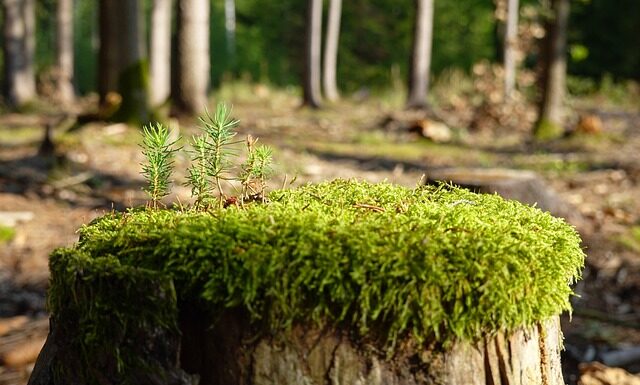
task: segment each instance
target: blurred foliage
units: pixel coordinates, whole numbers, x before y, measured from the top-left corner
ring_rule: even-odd
[[[237,22],[235,55],[228,49],[224,27],[224,1],[211,1],[211,72],[213,86],[217,87],[225,80],[236,78],[282,86],[299,84],[304,63],[303,47],[305,34],[306,0],[236,0]],[[378,90],[404,83],[409,63],[413,28],[413,0],[351,0],[344,2],[338,63],[338,80],[340,87],[348,92]],[[611,81],[640,78],[640,50],[629,48],[640,46],[640,3],[636,0],[577,0],[572,2],[569,43],[569,70],[571,75],[594,80],[575,80],[569,85],[572,90],[582,93],[601,87],[597,84],[607,75]],[[435,6],[432,72],[436,75],[446,69],[453,68],[468,72],[474,64],[484,59],[499,61],[501,39],[498,32],[502,29],[494,17],[495,3],[489,0],[436,0]],[[76,71],[76,85],[81,94],[95,89],[97,71],[98,29],[97,1],[76,0],[74,12]],[[39,0],[37,10],[37,69],[43,72],[54,64],[55,36],[55,0]],[[525,0],[521,3],[540,6],[541,1]],[[143,0],[148,11],[152,0]]]

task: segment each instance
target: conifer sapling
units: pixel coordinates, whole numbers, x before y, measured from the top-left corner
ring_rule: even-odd
[[[161,122],[143,127],[143,142],[141,146],[147,162],[142,165],[142,174],[145,178],[147,182],[147,186],[144,190],[150,195],[152,207],[157,208],[159,200],[168,195],[171,183],[169,179],[173,171],[175,152],[179,150],[173,147],[178,140],[171,142],[169,131]]]
[[[225,179],[227,174],[231,171],[232,165],[230,158],[236,156],[236,152],[230,147],[237,142],[232,141],[236,134],[233,130],[239,122],[231,117],[231,110],[225,103],[219,103],[213,116],[207,111],[205,116],[200,117],[201,127],[204,132],[204,137],[199,145],[206,155],[205,159],[206,171],[207,176],[213,178],[214,182],[219,194],[220,202],[224,202],[225,196],[221,181]]]

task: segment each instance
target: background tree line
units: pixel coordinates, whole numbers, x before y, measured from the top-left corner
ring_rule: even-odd
[[[514,4],[518,10],[526,6],[536,9],[544,25],[557,11],[558,0],[509,0],[429,0],[370,0],[332,1],[310,0],[99,0],[3,0],[2,25],[4,54],[0,64],[3,68],[2,86],[6,101],[12,99],[8,72],[15,67],[34,74],[20,80],[20,92],[28,96],[35,93],[35,74],[41,79],[55,67],[53,78],[61,80],[61,95],[80,94],[97,91],[104,102],[112,90],[131,104],[120,114],[146,117],[141,105],[157,106],[171,96],[174,106],[190,113],[205,103],[207,89],[219,86],[224,78],[241,77],[278,86],[303,85],[309,63],[310,31],[313,5],[320,24],[316,27],[317,47],[325,53],[315,55],[325,60],[324,68],[331,68],[327,30],[332,10],[338,6],[338,37],[334,42],[337,59],[335,74],[323,77],[337,79],[338,88],[346,94],[360,89],[384,89],[399,79],[417,80],[412,70],[412,51],[415,57],[419,10],[427,9],[430,54],[428,73],[437,74],[448,68],[470,69],[473,64],[483,59],[498,62],[508,58],[505,20],[496,19],[496,9],[502,3]],[[579,0],[571,2],[566,42],[559,48],[569,54],[568,69],[570,74],[598,79],[608,73],[616,79],[640,79],[640,16],[640,4],[636,1]],[[545,57],[545,49],[540,49],[526,54],[523,65],[534,69]],[[424,94],[409,95],[409,104],[424,104]],[[12,64],[8,57],[16,58],[12,51],[23,49],[25,55]],[[140,100],[136,108],[136,99],[148,97],[150,102]],[[148,96],[138,90],[146,88],[150,90]],[[25,38],[21,43],[14,38],[21,35]],[[336,98],[330,89],[328,99]],[[546,31],[552,31],[550,24],[546,23]],[[417,89],[426,91],[423,83]]]

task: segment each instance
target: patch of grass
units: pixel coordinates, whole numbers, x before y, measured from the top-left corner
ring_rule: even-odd
[[[636,225],[638,226],[633,226],[623,235],[618,238],[618,242],[625,248],[634,252],[640,253],[640,225]]]
[[[447,185],[410,189],[386,183],[376,184],[354,181],[339,180],[269,193],[269,203],[252,203],[209,211],[136,209],[123,214],[110,213],[81,228],[79,244],[53,252],[50,260],[52,276],[48,301],[53,317],[71,317],[78,322],[75,345],[89,357],[116,354],[126,367],[141,349],[127,336],[149,327],[176,328],[177,299],[202,301],[214,314],[226,308],[241,308],[251,314],[254,322],[274,332],[300,322],[340,325],[363,337],[376,337],[391,353],[399,340],[411,338],[421,343],[449,343],[458,339],[473,340],[500,330],[508,330],[540,321],[570,308],[571,283],[578,279],[585,259],[576,229],[542,211],[495,195],[481,195]],[[163,296],[140,292],[150,282],[161,282]]]
[[[7,243],[5,242],[10,242],[15,236],[15,229],[11,227],[0,225],[0,244]]]

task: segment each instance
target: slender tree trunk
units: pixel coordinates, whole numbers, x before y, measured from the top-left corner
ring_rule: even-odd
[[[507,11],[507,18],[504,45],[504,91],[505,101],[508,102],[512,99],[513,92],[515,88],[516,78],[516,62],[518,31],[518,24],[519,0],[508,0]]]
[[[150,101],[152,106],[157,106],[163,104],[168,98],[170,93],[171,41],[171,20],[172,0],[153,0],[151,18],[150,59]]]
[[[73,0],[58,0],[57,9],[57,50],[56,54],[57,68],[57,82],[58,94],[60,101],[64,104],[68,104],[72,103],[75,97],[75,93],[73,85],[74,61],[73,38]]]
[[[534,133],[535,137],[543,140],[557,138],[563,134],[564,113],[563,108],[566,84],[566,64],[567,34],[570,0],[551,0],[552,18],[546,22],[546,33],[543,43],[542,52],[541,87],[542,95],[539,107],[539,116]]]
[[[409,90],[407,104],[407,108],[422,108],[426,107],[426,100],[429,83],[429,76],[431,60],[431,55],[433,28],[434,0],[415,0],[416,10],[413,45],[409,84]]]
[[[148,67],[144,35],[144,21],[141,2],[137,0],[116,0],[121,4],[120,9],[121,17],[124,23],[123,27],[120,31],[119,47],[120,69],[118,76],[118,90],[123,99],[116,116],[117,120],[136,122],[146,122],[149,118],[148,77]]]
[[[118,0],[100,0],[99,5],[99,29],[100,43],[98,57],[98,91],[100,98],[100,103],[103,107],[109,104],[108,98],[108,94],[112,92],[117,92],[118,88],[118,74],[120,70],[119,51],[119,33],[122,29],[121,20],[118,10]]]
[[[232,70],[236,69],[235,68],[236,42],[235,44],[236,26],[236,13],[235,0],[225,0],[225,9],[225,23],[226,39],[227,53],[229,58],[229,62]]]
[[[177,70],[175,74],[177,78],[175,83],[174,98],[178,110],[183,113],[198,113],[204,110],[206,106],[210,80],[209,31],[210,1],[206,0],[178,0],[177,62]]]
[[[5,95],[9,104],[15,107],[19,107],[36,97],[35,77],[33,60],[35,53],[35,0],[3,0],[2,4],[4,9],[4,24],[3,28],[4,40]]]
[[[342,0],[330,0],[326,36],[324,56],[323,82],[325,97],[330,101],[334,102],[339,99],[339,95],[336,78],[337,66],[337,61],[339,41],[341,17]]]
[[[306,39],[306,50],[305,54],[306,58],[303,86],[303,104],[313,108],[319,108],[321,105],[321,70],[320,66],[321,60],[322,13],[322,0],[308,0],[307,24]]]

